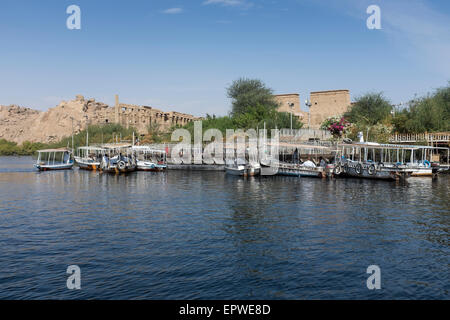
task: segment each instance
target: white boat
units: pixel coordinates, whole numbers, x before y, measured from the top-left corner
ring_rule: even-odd
[[[61,149],[54,149],[38,150],[38,156],[37,161],[34,167],[40,171],[59,170],[71,170],[74,164],[72,157],[72,152],[68,149],[63,148]]]
[[[247,174],[246,167],[242,165],[241,166],[231,167],[232,166],[227,166],[225,167],[226,173],[230,175],[241,176],[247,176]]]
[[[261,169],[261,165],[257,162],[250,162],[246,167],[247,172],[247,176],[255,176],[260,175]]]
[[[278,174],[281,175],[291,176],[304,177],[314,177],[321,178],[325,176],[324,173],[325,168],[323,167],[305,165],[299,164],[281,163],[278,169]]]
[[[109,173],[117,174],[122,173],[127,173],[131,172],[136,171],[137,167],[136,160],[134,152],[129,144],[123,144],[110,144],[102,146],[105,152],[100,165],[100,169],[102,172]]]
[[[245,165],[245,160],[241,159],[236,159],[233,161],[228,161],[225,167],[226,174],[237,176],[247,176],[248,173],[246,163]]]
[[[133,146],[132,148],[136,155],[137,161],[137,171],[165,171],[167,168],[166,155],[166,151],[153,149],[147,146]]]
[[[100,170],[101,162],[103,157],[105,153],[105,149],[98,147],[92,147],[86,146],[88,147],[81,147],[77,149],[77,156],[75,156],[75,162],[80,169],[86,170],[90,170],[94,171],[96,170]]]
[[[412,176],[415,168],[406,165],[399,160],[407,155],[413,158],[416,149],[410,149],[403,146],[385,144],[371,143],[354,143],[352,144],[345,144],[339,145],[336,154],[334,172],[337,176],[341,175],[345,176],[362,178],[392,180],[405,180]],[[393,163],[394,157],[398,162]],[[403,157],[400,156],[403,152]]]
[[[439,171],[440,166],[439,161],[440,157],[437,151],[446,151],[448,157],[450,149],[448,148],[412,145],[402,145],[371,143],[353,143],[355,144],[341,145],[340,144],[336,159],[336,166],[335,171],[342,171],[345,175],[367,178],[393,179],[406,178],[420,176],[435,176]]]

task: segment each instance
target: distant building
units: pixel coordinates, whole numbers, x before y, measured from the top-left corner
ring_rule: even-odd
[[[301,110],[300,95],[296,93],[290,94],[282,94],[273,96],[280,105],[278,109],[279,112],[283,112],[292,113],[300,121],[306,124],[308,123],[308,113]]]
[[[351,104],[350,95],[349,90],[331,90],[327,91],[318,91],[310,93],[310,100],[311,104],[310,111],[310,128],[320,128],[321,125],[328,117],[341,115],[346,112]]]
[[[192,121],[196,120],[197,118],[191,115],[173,111],[167,112],[162,111],[149,106],[140,106],[120,103],[117,94],[114,109],[114,122],[127,128],[131,126],[137,129],[140,134],[145,134],[150,126],[157,126],[160,130],[164,131],[175,125],[183,126]]]
[[[284,112],[291,113],[299,119],[303,123],[305,128],[309,127],[317,130],[328,117],[341,115],[346,112],[351,104],[349,90],[329,90],[327,91],[318,91],[310,93],[310,100],[311,104],[309,112],[301,111],[300,95],[296,93],[275,95],[275,100],[281,105],[278,109],[279,112]]]

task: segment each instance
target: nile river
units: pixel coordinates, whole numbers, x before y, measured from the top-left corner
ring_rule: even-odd
[[[437,180],[417,177],[406,184],[392,182],[351,179],[323,180],[311,178],[269,177],[246,179],[228,176],[221,172],[170,171],[166,173],[133,173],[126,176],[115,176],[77,170],[39,173],[32,169],[32,158],[4,158],[0,159],[0,299],[366,299],[448,299],[450,288],[450,211],[449,206],[450,176],[442,176]],[[66,286],[68,265],[78,265],[81,269],[81,290],[69,290]],[[368,265],[378,265],[381,270],[381,290],[369,290],[366,285]]]

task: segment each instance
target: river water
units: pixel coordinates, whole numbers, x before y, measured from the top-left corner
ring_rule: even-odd
[[[170,171],[166,173],[133,173],[126,176],[115,176],[77,170],[39,173],[32,169],[33,159],[26,157],[16,158],[0,157],[0,299],[410,299],[448,299],[450,288],[450,241],[449,176],[442,176],[438,179],[416,178],[406,184],[393,182],[347,179],[325,180],[310,178],[281,177],[245,178],[227,176],[222,172],[202,172]],[[68,265],[78,265],[81,270],[81,290],[68,290],[66,285]],[[366,285],[369,265],[378,265],[381,271],[381,290],[369,290]]]

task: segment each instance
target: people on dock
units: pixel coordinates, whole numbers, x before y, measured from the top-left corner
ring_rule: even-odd
[[[297,148],[296,148],[293,154],[293,163],[295,164],[299,164],[299,153]]]
[[[327,162],[326,161],[323,157],[319,157],[319,166],[321,167],[325,167],[327,166]]]

